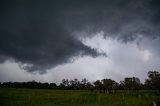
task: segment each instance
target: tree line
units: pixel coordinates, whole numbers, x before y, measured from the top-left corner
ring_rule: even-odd
[[[71,90],[91,90],[91,91],[95,90],[97,91],[111,93],[116,91],[117,90],[159,90],[160,92],[160,73],[157,71],[149,71],[148,73],[148,77],[145,81],[144,84],[141,83],[139,78],[135,77],[128,77],[124,78],[124,80],[118,83],[115,81],[111,79],[104,79],[95,81],[91,83],[85,78],[80,81],[77,79],[76,78],[72,80],[67,79],[63,79],[61,83],[58,85],[55,83],[43,83],[34,81],[24,82],[6,82],[0,83],[0,87],[20,88],[28,88],[45,89],[54,89]]]

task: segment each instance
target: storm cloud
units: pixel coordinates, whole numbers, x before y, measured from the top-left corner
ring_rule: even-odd
[[[96,33],[102,31],[104,32],[104,36],[108,36],[120,40],[125,43],[136,39],[140,36],[144,37],[148,37],[150,39],[156,39],[160,37],[160,2],[157,0],[106,0],[99,1],[97,0],[92,1],[88,0],[77,1],[73,0],[45,1],[32,1],[30,0],[26,1],[16,0],[14,1],[1,1],[0,6],[0,61],[2,64],[6,60],[11,59],[15,61],[20,64],[20,67],[30,72],[38,71],[40,73],[45,73],[47,69],[66,63],[71,62],[73,57],[79,56],[88,55],[95,57],[104,54],[97,51],[97,50],[86,45],[82,41],[82,39],[93,37]],[[139,39],[138,44],[142,41],[143,40]]]

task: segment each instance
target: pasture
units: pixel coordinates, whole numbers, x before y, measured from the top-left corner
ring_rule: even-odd
[[[158,106],[159,106],[160,100],[160,95],[153,91],[138,91],[134,92],[128,91],[117,91],[116,93],[112,94],[101,93],[93,91],[71,90],[60,90],[36,89],[29,89],[17,88],[19,89],[13,88],[0,88],[0,106],[153,106],[153,101],[155,101],[157,105]]]

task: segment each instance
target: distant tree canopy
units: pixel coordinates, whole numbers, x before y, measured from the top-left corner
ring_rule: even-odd
[[[124,83],[125,87],[124,85],[125,89],[130,90],[139,90],[140,88],[140,82],[139,78],[133,77],[129,77],[131,78],[125,78]]]
[[[24,82],[6,82],[0,83],[0,87],[4,87],[21,88],[28,88],[45,89],[57,89],[74,90],[94,90],[107,93],[115,92],[115,90],[150,90],[159,90],[160,92],[160,73],[157,71],[150,71],[146,74],[148,74],[148,79],[146,79],[144,84],[141,83],[139,78],[135,77],[128,77],[124,78],[124,80],[119,83],[111,79],[104,79],[95,81],[91,83],[85,78],[80,81],[77,79],[76,78],[72,80],[66,79],[62,79],[62,82],[58,85],[55,83],[45,83],[37,82],[33,80],[34,81]]]
[[[149,71],[148,74],[149,79],[146,79],[145,84],[146,88],[149,89],[154,89],[155,91],[155,89],[160,91],[160,73],[156,71]]]

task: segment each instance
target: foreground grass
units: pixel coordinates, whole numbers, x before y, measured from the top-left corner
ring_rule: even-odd
[[[88,91],[80,91],[60,90],[53,90],[33,89],[24,89],[4,88],[0,88],[0,106],[152,106],[153,99],[157,102],[157,106],[159,106],[160,100],[160,95],[156,94],[153,92],[148,91],[132,92],[118,92],[114,94],[109,94],[99,93]]]

